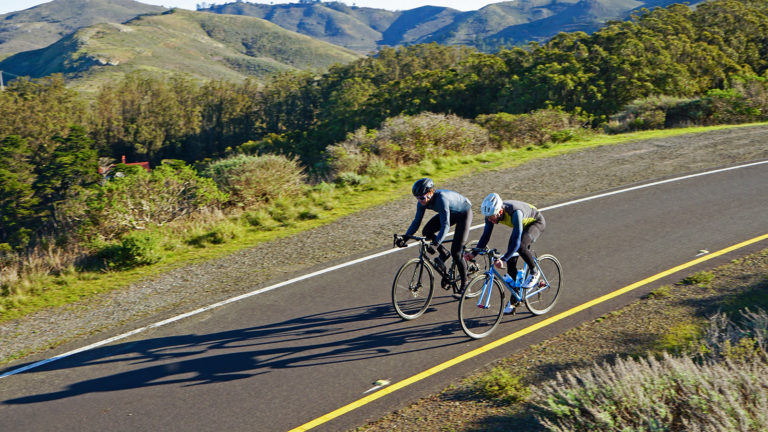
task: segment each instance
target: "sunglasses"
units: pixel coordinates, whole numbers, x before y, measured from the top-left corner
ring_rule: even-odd
[[[426,195],[422,195],[416,196],[417,201],[418,200],[421,201],[427,200],[429,196],[429,194],[424,194]]]

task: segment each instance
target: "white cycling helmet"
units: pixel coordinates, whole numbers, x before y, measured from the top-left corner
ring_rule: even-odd
[[[496,193],[492,193],[486,196],[481,205],[481,211],[484,217],[489,217],[498,214],[502,207],[502,201],[500,196]]]

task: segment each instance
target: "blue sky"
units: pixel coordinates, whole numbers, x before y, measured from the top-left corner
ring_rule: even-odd
[[[339,0],[349,5],[354,5],[362,7],[370,7],[391,10],[405,10],[428,5],[449,7],[463,11],[476,10],[488,4],[495,3],[503,0],[488,1],[488,0],[473,1],[467,0]],[[47,2],[44,0],[4,0],[0,2],[0,15],[15,11],[23,10]],[[163,6],[168,7],[175,7],[192,10],[195,10],[197,5],[204,2],[201,0],[137,0],[143,3]],[[249,1],[253,3],[264,3],[269,4],[284,3],[288,3],[288,1]],[[236,1],[234,0],[221,0],[215,1],[207,0],[206,3],[224,4]]]

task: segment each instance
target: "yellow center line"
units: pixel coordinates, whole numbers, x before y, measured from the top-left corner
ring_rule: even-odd
[[[337,409],[289,431],[306,431],[403,388],[460,363],[498,347],[591,307],[609,300],[660,279],[703,262],[764,240],[768,239],[767,233],[701,257],[659,273],[587,302],[561,313],[545,319],[523,329],[458,356],[380,390]]]

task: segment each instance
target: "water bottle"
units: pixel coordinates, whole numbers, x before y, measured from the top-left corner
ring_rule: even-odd
[[[514,282],[510,275],[505,273],[502,277],[507,284],[507,285],[511,287],[514,286]]]
[[[521,269],[517,271],[517,273],[515,282],[515,286],[518,287],[522,286],[524,283],[524,270]]]

